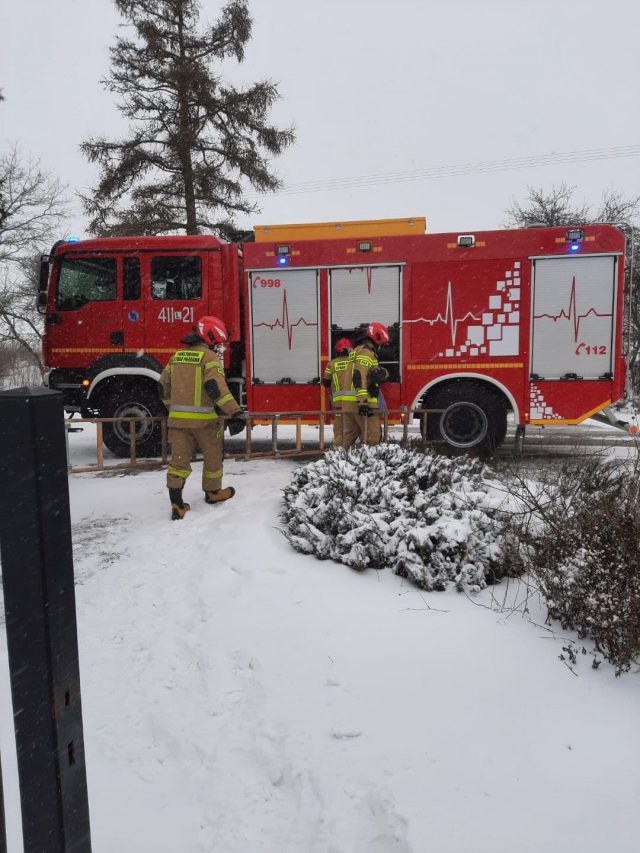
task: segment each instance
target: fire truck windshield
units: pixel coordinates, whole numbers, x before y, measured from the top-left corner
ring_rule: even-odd
[[[56,306],[58,310],[72,310],[77,309],[89,302],[98,301],[112,301],[116,299],[116,259],[85,258],[83,259],[63,259],[60,264],[56,297]]]

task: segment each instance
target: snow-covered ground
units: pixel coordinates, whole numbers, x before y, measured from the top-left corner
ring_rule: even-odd
[[[530,621],[475,605],[491,603],[490,589],[471,600],[455,592],[424,594],[389,572],[357,572],[293,552],[277,529],[281,489],[288,483],[294,461],[227,462],[225,480],[238,491],[230,503],[211,507],[201,501],[197,471],[186,487],[193,509],[182,522],[170,522],[163,471],[69,477],[76,558],[78,624],[93,853],[524,853],[542,851],[635,853],[640,846],[640,683],[636,672],[616,679],[608,664],[592,671],[589,656],[580,659],[574,674],[557,659],[565,642],[541,626],[544,611],[532,602]],[[0,733],[11,852],[17,853],[15,760],[7,693],[3,688]],[[74,453],[84,454],[91,435],[71,436]],[[2,636],[3,682],[6,686],[6,650]]]

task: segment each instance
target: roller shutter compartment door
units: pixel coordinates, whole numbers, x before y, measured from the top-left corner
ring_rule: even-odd
[[[319,381],[318,297],[317,270],[276,270],[251,273],[249,281],[252,333],[252,380],[266,384],[287,383],[306,384]]]
[[[534,285],[532,319],[532,361],[531,372],[542,379],[560,379],[572,373],[585,379],[603,378],[612,372],[616,260],[614,256],[570,257],[539,259],[534,261]]]
[[[399,322],[400,306],[400,266],[384,266],[382,267],[359,267],[335,269],[331,270],[331,324],[341,329],[356,329],[361,323],[378,322],[390,326]]]
[[[391,340],[389,345],[381,348],[379,355],[380,363],[386,367],[390,375],[390,381],[396,382],[400,381],[400,320],[401,266],[370,266],[368,267],[339,268],[330,270],[331,316],[330,322],[332,347],[340,336],[352,337],[362,323],[381,322],[389,328]]]

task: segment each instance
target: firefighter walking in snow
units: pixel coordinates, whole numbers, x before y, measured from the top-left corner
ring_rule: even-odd
[[[388,374],[385,368],[380,367],[377,357],[378,347],[389,342],[390,338],[387,327],[380,323],[372,322],[363,329],[356,347],[350,354],[351,370],[349,397],[342,402],[342,430],[340,446],[348,449],[359,437],[363,444],[374,445],[380,443],[381,433],[378,394],[380,383],[386,381]]]
[[[355,392],[352,387],[353,365],[353,359],[350,357],[353,349],[353,343],[347,338],[341,338],[336,343],[334,349],[335,357],[327,363],[322,381],[323,386],[329,391],[332,407],[335,411],[334,422],[334,433],[333,446],[343,446],[343,438],[344,424],[342,412],[343,406],[347,402],[355,403]]]
[[[222,488],[224,423],[218,415],[216,408],[226,416],[238,416],[230,422],[230,431],[233,435],[245,427],[243,412],[226,385],[221,358],[229,334],[225,323],[214,316],[203,316],[191,332],[180,341],[186,346],[177,351],[167,364],[160,378],[163,400],[168,410],[168,441],[171,446],[172,458],[166,473],[173,520],[182,519],[190,507],[182,498],[184,484],[191,473],[191,458],[198,447],[203,455],[202,487],[206,502],[212,504],[228,500],[236,493],[233,487]]]

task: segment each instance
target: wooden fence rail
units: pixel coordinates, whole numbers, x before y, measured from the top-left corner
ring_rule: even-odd
[[[119,418],[87,418],[67,420],[67,455],[70,473],[83,473],[104,471],[158,469],[169,462],[169,451],[167,439],[167,419],[163,417],[144,418],[140,417]],[[336,413],[324,411],[293,411],[275,413],[259,412],[247,413],[246,433],[243,452],[237,453],[226,453],[225,458],[245,460],[264,458],[302,457],[322,453],[326,448],[326,428]],[[423,444],[427,443],[427,419],[429,414],[443,411],[432,409],[410,409],[403,407],[396,410],[388,410],[380,413],[382,418],[382,439],[388,441],[390,425],[402,426],[402,440],[407,441],[409,434],[409,427],[415,418],[420,421],[420,432]],[[78,424],[94,424],[96,428],[96,465],[72,466],[70,458],[69,433],[79,429]],[[105,465],[103,442],[103,423],[129,423],[129,443],[130,455],[127,461]],[[150,421],[159,422],[161,433],[161,454],[159,458],[138,460],[136,448],[136,423]],[[270,450],[255,450],[255,426],[271,425]],[[279,426],[295,424],[295,448],[283,448],[280,443]],[[304,444],[310,443],[308,439],[303,443],[302,428],[304,424],[318,427],[317,447],[305,448]]]

